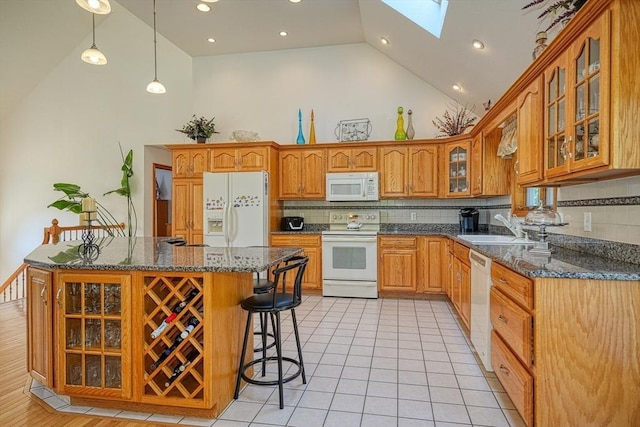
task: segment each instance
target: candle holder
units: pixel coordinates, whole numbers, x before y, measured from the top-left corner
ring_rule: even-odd
[[[82,232],[82,239],[83,243],[78,247],[78,255],[86,262],[92,262],[99,256],[100,250],[99,246],[96,243],[96,237],[93,232],[92,228],[93,214],[97,211],[82,211],[86,213],[87,218],[84,222],[85,227]]]

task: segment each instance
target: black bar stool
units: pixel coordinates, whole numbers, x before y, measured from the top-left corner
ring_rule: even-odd
[[[260,325],[260,331],[254,331],[254,335],[261,335],[261,347],[254,348],[254,353],[263,352],[263,358],[266,358],[266,350],[275,346],[275,336],[273,332],[267,332],[267,319],[268,313],[264,312],[259,313]],[[266,277],[262,277],[260,272],[255,273],[253,288],[254,294],[263,294],[271,292],[275,288],[276,284],[273,278],[273,271],[281,266],[282,262],[264,271]],[[270,343],[266,344],[267,336],[271,337],[274,340]],[[272,327],[275,332],[274,322],[272,318]],[[263,367],[263,377],[264,375],[264,365]]]
[[[299,306],[302,301],[302,278],[308,261],[308,257],[296,256],[287,260],[286,265],[276,268],[273,272],[275,287],[271,293],[256,294],[242,301],[240,306],[248,312],[242,351],[237,375],[234,399],[238,398],[242,379],[249,383],[257,385],[278,385],[280,409],[283,409],[283,385],[301,375],[303,384],[306,384],[306,379],[295,311],[295,307]],[[247,344],[250,337],[251,321],[253,313],[268,314],[272,317],[275,338],[276,356],[268,356],[263,352],[263,356],[245,363]],[[291,313],[298,354],[298,360],[282,356],[280,312],[291,309]],[[249,368],[257,364],[262,364],[262,375],[264,376],[267,361],[277,361],[278,371],[278,380],[259,380],[248,377],[244,372]],[[299,368],[293,374],[283,377],[283,360],[295,365]],[[292,291],[287,292],[287,275],[291,276],[295,274]],[[263,327],[263,338],[266,332]]]

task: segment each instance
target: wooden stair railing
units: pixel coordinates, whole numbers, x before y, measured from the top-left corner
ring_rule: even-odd
[[[4,281],[0,287],[0,303],[20,299],[26,297],[27,264],[23,262],[8,279]],[[53,225],[44,228],[43,244],[56,244],[62,241],[77,240],[81,240],[82,236],[82,231],[87,227],[81,226],[59,226],[58,220],[54,218],[51,223]],[[125,227],[124,222],[116,225],[98,226],[91,226],[98,238],[116,234],[120,234]]]

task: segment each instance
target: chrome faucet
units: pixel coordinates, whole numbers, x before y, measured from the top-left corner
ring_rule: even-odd
[[[515,221],[515,225],[504,217],[504,216],[500,214],[496,214],[494,217],[495,219],[500,221],[513,233],[516,238],[520,238],[528,241],[528,235],[522,228],[519,222]]]

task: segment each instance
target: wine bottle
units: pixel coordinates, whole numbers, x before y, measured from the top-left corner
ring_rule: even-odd
[[[172,345],[163,351],[155,362],[151,365],[151,369],[155,369],[172,353],[183,340],[179,334],[174,341]]]
[[[169,377],[165,383],[165,387],[169,387],[181,373],[185,370],[187,366],[191,364],[192,360],[196,358],[199,354],[196,349],[192,349],[190,353],[186,357],[185,362],[180,364],[174,368],[172,375]]]
[[[198,289],[192,289],[184,300],[179,301],[174,305],[172,309],[172,313],[174,313],[179,314],[194,297],[199,293]]]
[[[151,334],[151,338],[154,339],[158,337],[167,327],[177,316],[177,314],[175,313],[171,313]]]
[[[199,320],[194,316],[192,316],[189,320],[185,329],[180,335],[182,339],[185,339],[193,330],[199,323]]]

